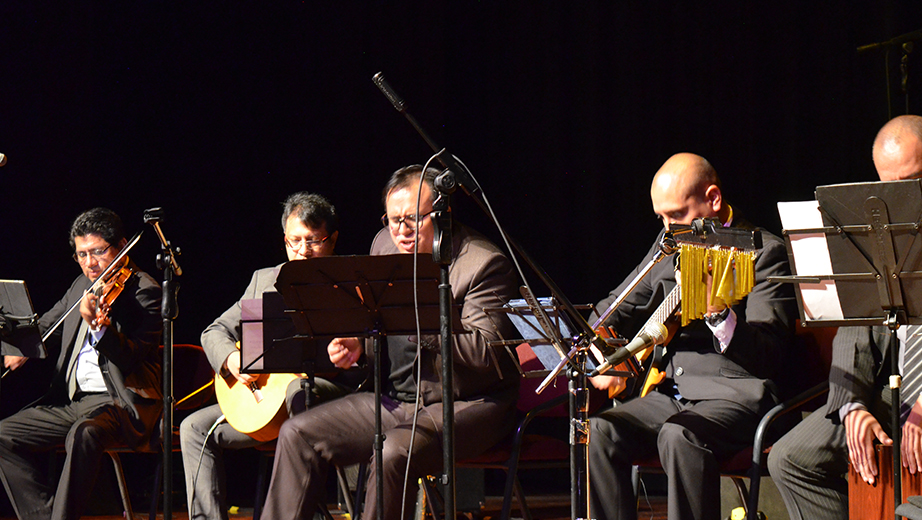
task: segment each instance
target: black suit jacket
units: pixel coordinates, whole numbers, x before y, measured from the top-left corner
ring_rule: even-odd
[[[109,312],[110,324],[96,346],[99,356],[99,364],[109,394],[114,404],[125,411],[127,419],[121,425],[124,441],[133,448],[145,448],[162,411],[161,363],[158,350],[162,328],[160,308],[162,290],[153,278],[131,265],[137,273],[114,302]],[[35,404],[48,405],[61,405],[68,402],[66,374],[71,355],[75,355],[74,343],[82,318],[78,309],[74,309],[45,342],[50,358],[57,358],[50,388]],[[40,319],[39,327],[44,334],[84,293],[92,282],[81,274],[61,299]]]
[[[762,229],[763,247],[757,255],[755,263],[755,285],[749,295],[733,307],[738,320],[731,342],[725,352],[720,353],[718,341],[703,320],[697,320],[678,330],[668,346],[666,377],[674,380],[680,394],[690,400],[725,399],[739,403],[754,411],[761,411],[779,401],[779,393],[773,381],[784,360],[786,352],[793,339],[793,328],[797,313],[796,302],[791,284],[770,283],[768,277],[790,275],[786,249],[782,240]],[[674,271],[675,257],[668,257],[658,263],[619,307],[606,324],[613,326],[622,336],[633,337],[676,284]],[[606,298],[597,305],[598,312],[604,312],[654,256],[663,231],[637,268]],[[744,221],[738,221],[733,227],[755,229]]]

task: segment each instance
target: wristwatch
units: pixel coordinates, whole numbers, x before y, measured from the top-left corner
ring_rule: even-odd
[[[725,307],[722,311],[715,313],[706,314],[704,318],[708,325],[712,326],[716,326],[726,320],[729,315],[730,309],[729,307]]]

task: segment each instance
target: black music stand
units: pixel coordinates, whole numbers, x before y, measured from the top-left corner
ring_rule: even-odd
[[[312,339],[308,339],[299,334],[292,321],[292,314],[288,309],[281,294],[275,291],[265,291],[261,298],[241,300],[241,373],[297,373],[301,372],[308,373],[314,370],[318,356],[317,343]],[[332,367],[332,363],[328,363],[328,368]]]
[[[48,355],[38,328],[38,316],[35,312],[25,282],[21,280],[0,280],[0,356],[20,356],[30,358],[44,358]]]
[[[381,423],[381,336],[390,335],[438,334],[440,330],[439,281],[439,266],[427,255],[397,255],[324,257],[286,263],[281,267],[275,284],[291,314],[295,329],[301,337],[373,337],[375,406],[376,410],[374,452],[376,461],[377,509],[379,520],[383,512],[383,467],[381,463],[384,439]],[[452,306],[454,333],[463,332],[457,306]]]
[[[894,334],[901,325],[922,323],[922,239],[919,235],[922,224],[922,180],[853,183],[816,187],[816,209],[809,207],[796,218],[785,221],[783,205],[779,205],[785,228],[784,235],[794,276],[777,279],[795,283],[802,323],[806,326],[827,326],[886,325]],[[901,502],[899,383],[892,388],[892,427],[895,506]],[[898,352],[891,352],[891,372],[898,377]]]

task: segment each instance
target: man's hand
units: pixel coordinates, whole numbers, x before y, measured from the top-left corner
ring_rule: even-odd
[[[618,395],[626,389],[626,380],[624,377],[604,375],[605,374],[589,378],[590,383],[599,390],[607,390],[610,398],[612,398]]]
[[[891,445],[892,441],[886,434],[876,419],[866,410],[857,409],[848,413],[844,420],[849,457],[857,472],[865,482],[873,485],[878,472],[873,441],[875,437],[881,444]]]
[[[907,467],[912,475],[918,471],[922,471],[922,403],[917,399],[913,407],[902,428],[901,447],[901,455],[903,467]]]
[[[224,362],[224,366],[237,380],[246,385],[258,379],[258,375],[254,374],[243,374],[240,372],[241,366],[241,358],[239,350],[230,354]]]
[[[17,356],[11,356],[7,355],[9,356],[4,356],[4,365],[7,369],[11,370],[15,370],[22,366],[28,359],[27,357]]]
[[[364,340],[360,338],[335,338],[329,344],[327,348],[329,357],[332,363],[339,368],[343,369],[347,369],[357,362],[364,350]]]
[[[101,305],[100,298],[90,292],[86,292],[83,297],[80,304],[80,313],[82,317],[87,323],[91,327],[96,330],[103,326],[109,326],[109,320],[107,316],[108,308]]]

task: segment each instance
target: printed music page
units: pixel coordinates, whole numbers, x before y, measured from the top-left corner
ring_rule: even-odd
[[[783,227],[788,234],[795,265],[794,274],[798,276],[824,276],[833,274],[831,261],[825,233],[797,233],[797,229],[816,229],[824,227],[817,200],[795,202],[778,202],[778,208]],[[798,283],[801,292],[805,317],[809,320],[840,320],[844,318],[835,283],[831,280],[824,280],[817,284],[809,283]]]

